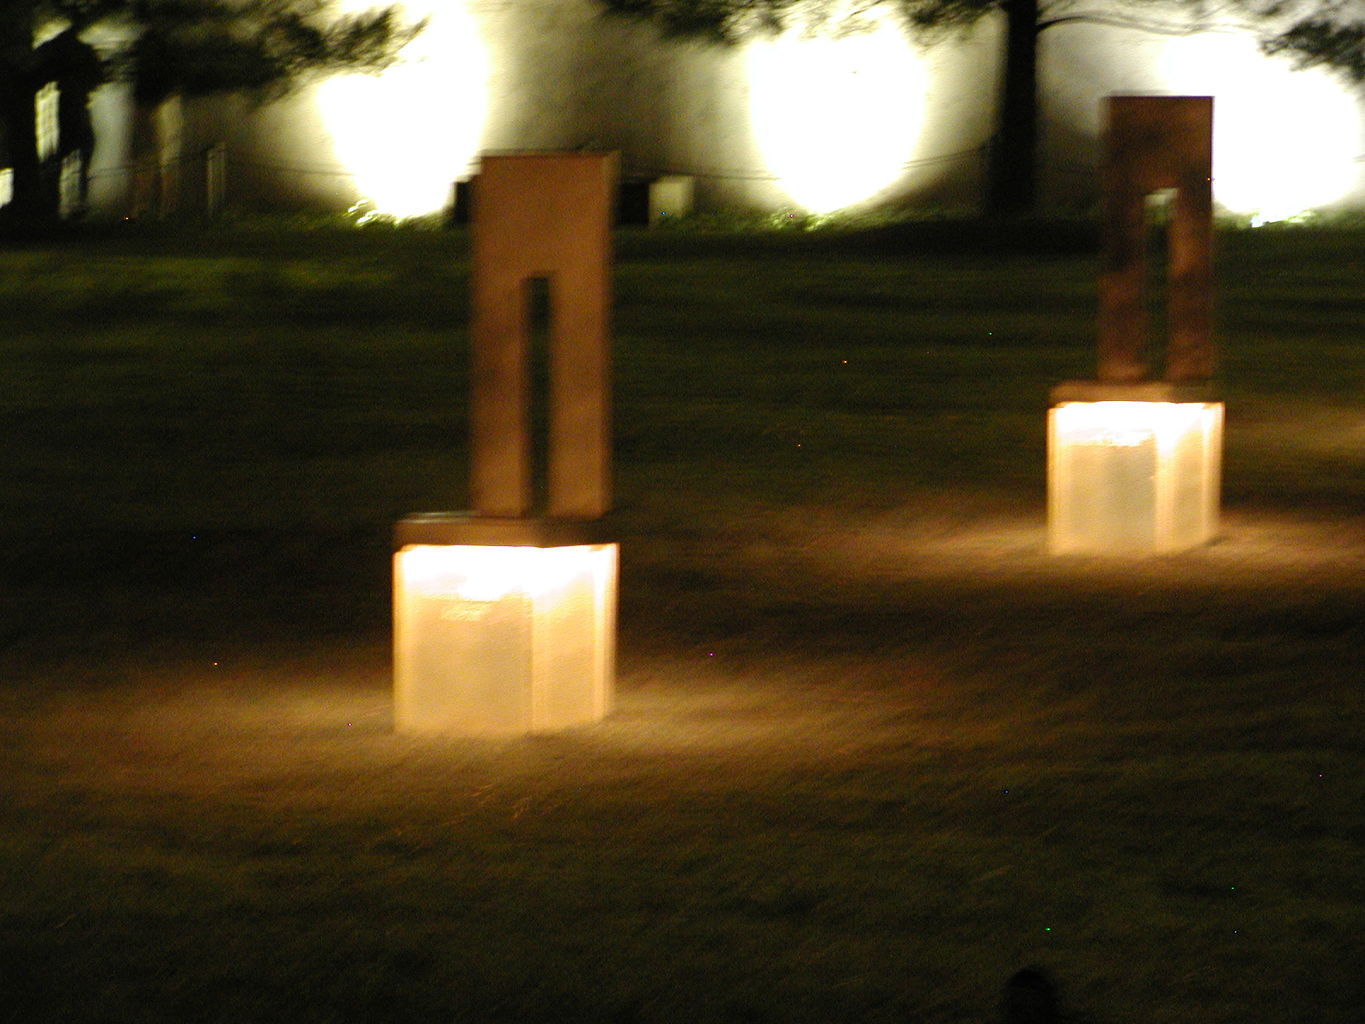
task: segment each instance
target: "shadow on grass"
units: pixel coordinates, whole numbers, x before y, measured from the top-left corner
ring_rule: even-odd
[[[26,561],[28,600],[73,602],[32,620],[28,659],[11,647],[0,719],[6,857],[29,881],[7,892],[9,1006],[70,1021],[303,1020],[603,1021],[956,1022],[991,1020],[1002,979],[1021,964],[1044,959],[1068,982],[1068,1019],[1122,1024],[1136,1005],[1207,1021],[1348,1021],[1357,997],[1347,966],[1360,881],[1347,852],[1365,842],[1357,817],[1359,737],[1350,725],[1365,609],[1356,571],[1365,551],[1360,529],[1260,513],[1232,515],[1223,541],[1197,553],[1143,560],[1048,559],[1036,515],[967,515],[949,505],[860,517],[793,510],[695,537],[625,539],[619,710],[600,726],[527,740],[478,741],[392,735],[386,638],[387,538],[373,530],[224,532],[195,539],[110,534],[47,544],[48,562]],[[1315,967],[1290,989],[1254,969],[1264,962]],[[100,602],[111,626],[76,626]]]

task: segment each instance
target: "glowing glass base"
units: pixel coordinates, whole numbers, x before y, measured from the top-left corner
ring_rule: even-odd
[[[1064,401],[1050,409],[1048,429],[1048,546],[1051,553],[1118,554],[1169,552],[1209,543],[1218,530],[1223,405],[1213,402],[1111,401]]]
[[[610,711],[614,679],[615,609],[618,546],[612,543],[555,547],[407,544],[395,554],[395,728],[402,732],[434,732],[473,736],[520,735],[598,722]]]

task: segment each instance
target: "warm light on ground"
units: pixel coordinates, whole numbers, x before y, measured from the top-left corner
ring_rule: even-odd
[[[804,38],[798,30],[750,46],[746,54],[752,129],[768,171],[777,177],[780,188],[795,202],[811,212],[826,213],[867,200],[898,180],[914,153],[921,125],[926,73],[917,54],[894,24],[887,23],[839,38]]]
[[[1345,198],[1361,183],[1365,137],[1361,105],[1338,77],[1319,69],[1294,71],[1289,61],[1263,56],[1249,37],[1220,34],[1175,39],[1164,45],[1157,65],[1165,84],[1172,92],[1215,96],[1214,135],[1214,191],[1216,202],[1234,212],[1251,214],[1259,222],[1284,220]]]
[[[453,182],[466,175],[480,145],[486,109],[488,56],[476,22],[462,2],[405,4],[406,19],[430,18],[427,29],[403,51],[401,61],[379,76],[359,74],[339,76],[319,85],[316,96],[324,127],[339,161],[353,174],[358,194],[377,212],[403,218],[439,211],[448,203]],[[343,7],[363,11],[372,6],[364,0],[351,0]]]

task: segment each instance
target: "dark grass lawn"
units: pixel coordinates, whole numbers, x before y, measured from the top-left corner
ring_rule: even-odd
[[[406,512],[463,507],[464,238],[400,232],[104,237],[0,253],[0,1022],[983,1022],[996,1019],[1003,979],[1030,962],[1056,974],[1070,1019],[1098,1024],[1357,1024],[1365,1019],[1365,701],[1365,233],[1241,232],[1220,238],[1220,332],[1228,419],[1223,536],[1205,550],[1144,560],[1054,559],[1043,554],[1043,430],[1048,386],[1091,372],[1094,260],[1089,231],[1041,225],[1003,239],[969,225],[933,225],[850,234],[621,235],[616,280],[617,527],[623,559],[618,710],[603,726],[507,743],[394,737],[389,726],[389,529]]]

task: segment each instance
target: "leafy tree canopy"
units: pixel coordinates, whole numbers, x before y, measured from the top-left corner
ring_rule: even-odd
[[[332,14],[330,0],[0,0],[0,164],[13,167],[13,199],[3,215],[12,221],[41,222],[56,219],[56,177],[37,156],[33,117],[35,93],[49,82],[58,82],[70,125],[80,122],[90,91],[107,79],[130,81],[137,104],[151,107],[171,97],[235,93],[263,100],[275,98],[316,75],[345,71],[378,71],[393,63],[402,47],[423,29],[424,23],[404,23],[393,6],[339,17]],[[104,29],[99,53],[82,35],[94,28]],[[37,46],[35,40],[56,30],[56,35]],[[94,144],[92,140],[79,140],[82,149]]]
[[[895,12],[909,32],[924,45],[969,28],[989,15],[1002,15],[1005,26],[999,108],[995,135],[991,143],[986,209],[994,214],[1012,215],[1028,210],[1035,200],[1038,123],[1037,87],[1038,37],[1049,28],[1070,23],[1107,25],[1180,36],[1214,28],[1242,28],[1256,32],[1266,53],[1287,53],[1301,66],[1324,65],[1365,83],[1365,0],[597,0],[610,14],[652,23],[666,36],[698,38],[725,45],[798,26],[809,34],[855,32],[873,9]]]
[[[666,36],[700,38],[720,43],[736,43],[757,34],[779,32],[798,22],[808,32],[856,30],[860,17],[875,7],[895,11],[908,29],[923,42],[932,43],[948,32],[968,28],[993,12],[1016,17],[1021,9],[1036,14],[1036,30],[1040,32],[1056,25],[1079,22],[1133,28],[1165,34],[1184,34],[1215,27],[1239,27],[1260,33],[1267,53],[1285,53],[1296,57],[1300,66],[1325,65],[1345,72],[1357,81],[1365,81],[1365,5],[1359,0],[599,0],[609,13],[655,24]]]
[[[1357,84],[1365,83],[1365,5],[1357,3],[1352,8],[1343,2],[1322,7],[1319,11],[1295,20],[1286,29],[1263,42],[1263,47],[1267,52],[1284,54],[1293,58],[1297,67],[1323,66],[1340,72]]]
[[[779,32],[797,22],[808,32],[856,30],[861,17],[874,8],[894,10],[921,41],[932,42],[946,32],[970,27],[991,13],[1011,14],[1024,7],[1038,14],[1037,27],[1040,31],[1059,23],[1081,21],[1151,27],[1163,31],[1191,31],[1195,23],[1158,22],[1147,15],[1160,12],[1185,14],[1201,20],[1208,5],[1198,0],[1031,0],[1027,4],[1009,0],[792,0],[599,0],[610,13],[651,22],[671,37],[699,37],[722,43],[735,43],[762,32]]]
[[[196,96],[240,91],[265,98],[287,90],[312,74],[345,70],[378,71],[392,63],[398,52],[424,25],[402,23],[394,7],[330,18],[328,0],[43,0],[35,6],[35,20],[65,21],[79,32],[99,24],[123,30],[129,42],[111,52],[106,62],[112,77],[132,80],[138,101],[151,104],[174,94]]]

